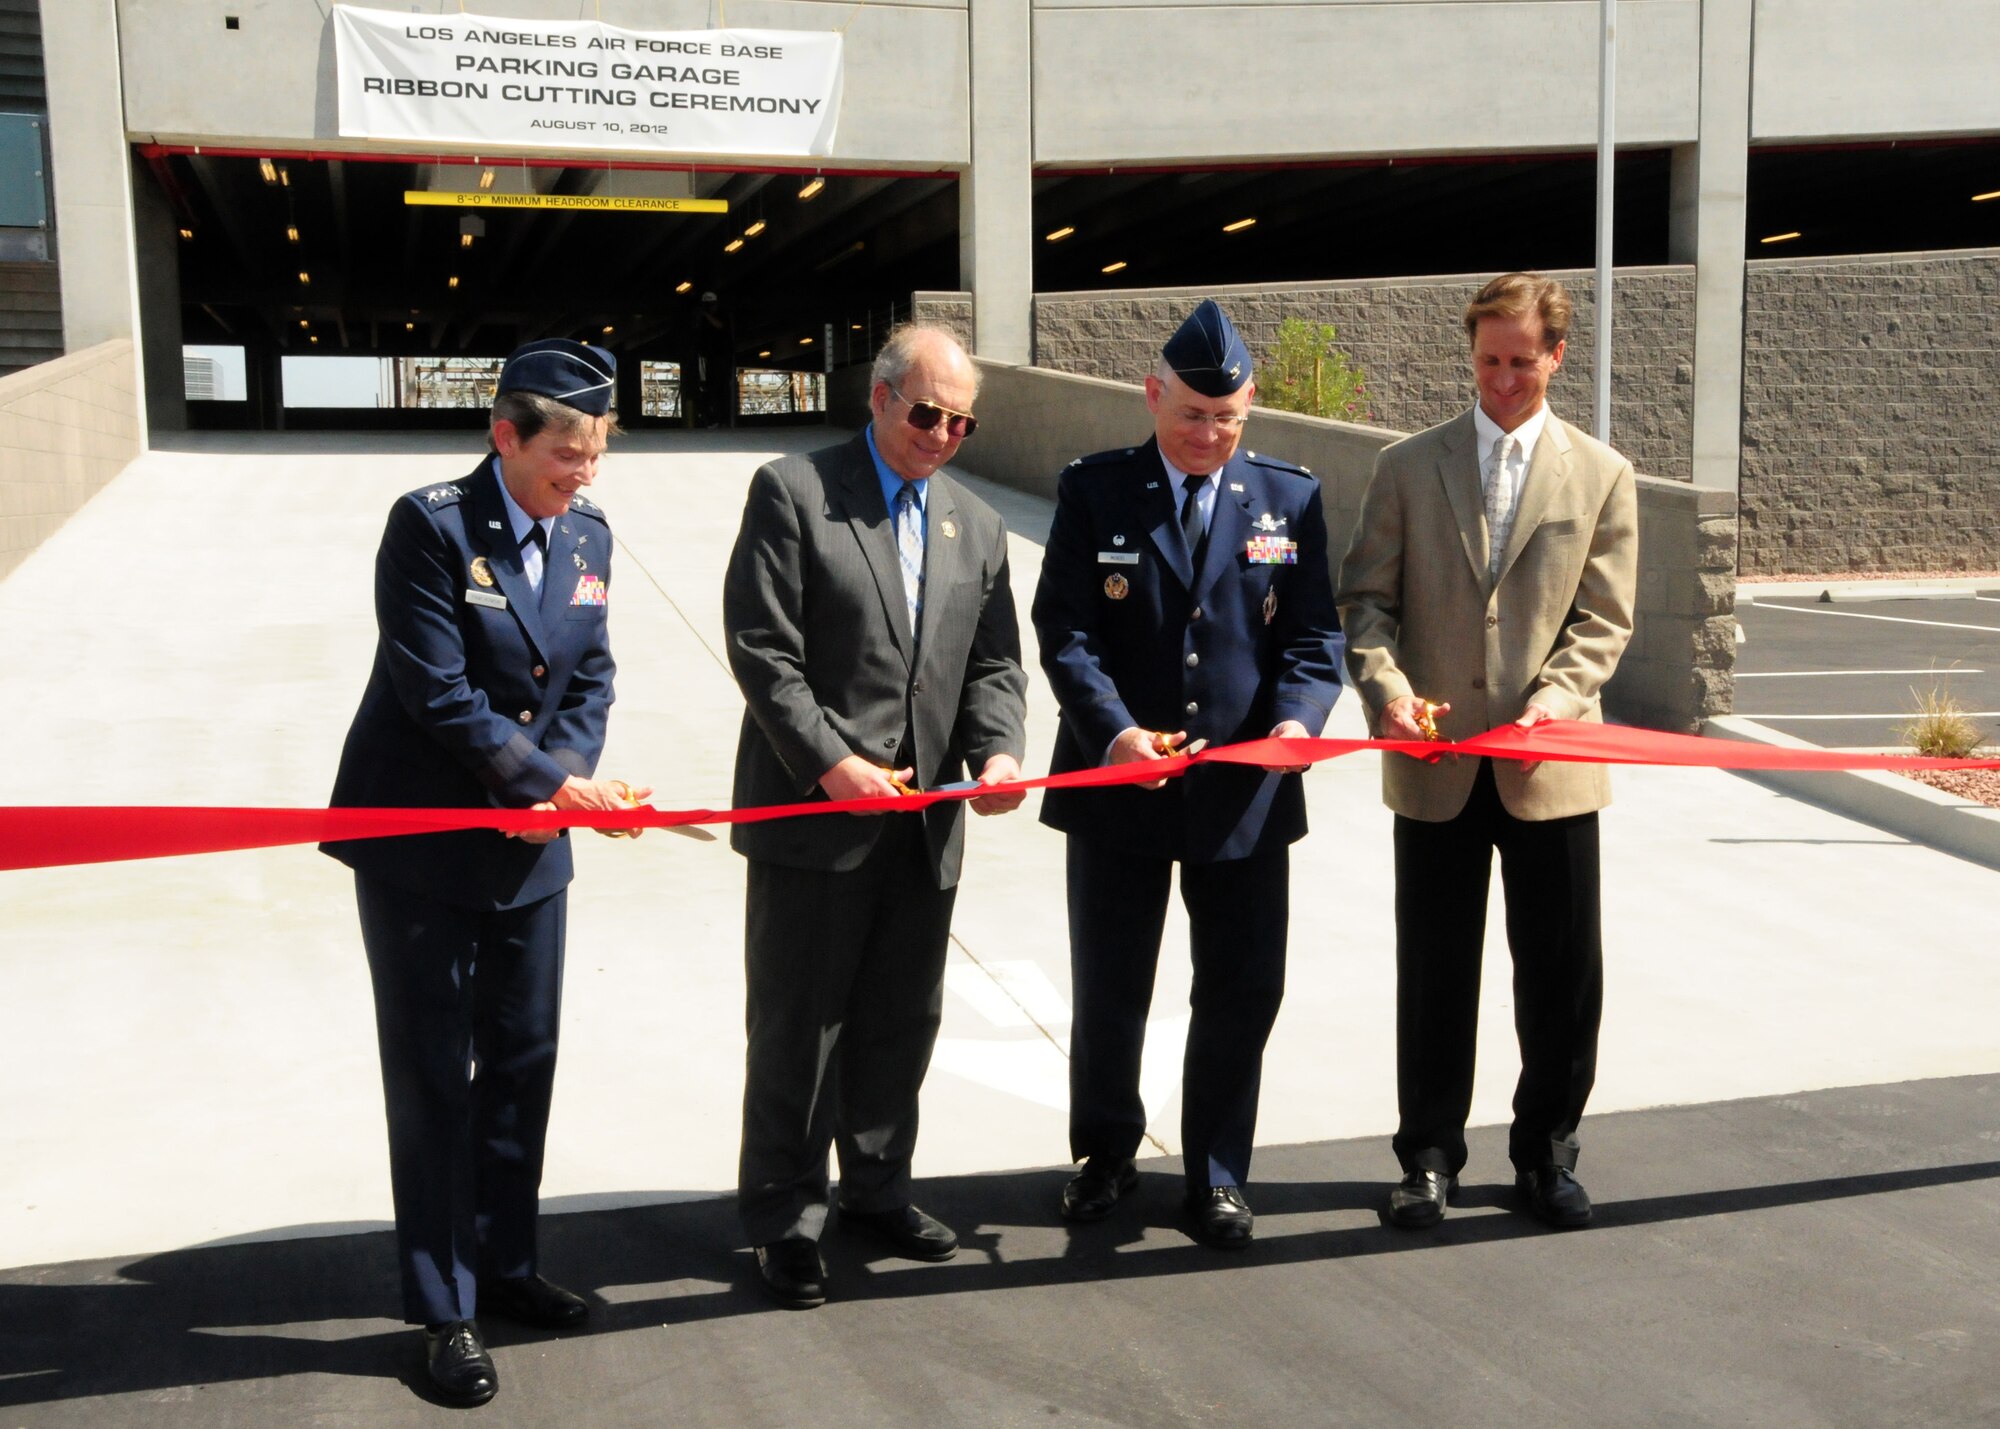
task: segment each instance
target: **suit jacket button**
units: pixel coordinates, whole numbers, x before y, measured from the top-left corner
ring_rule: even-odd
[[[883,747],[887,750],[893,751],[897,746],[898,740],[894,738],[886,738],[883,742]]]
[[[1198,701],[1189,701],[1185,706],[1185,713],[1190,716],[1197,714],[1199,709]]]
[[[533,717],[532,711],[528,710],[524,710],[519,713],[518,718],[519,722],[525,725],[532,723]]]
[[[532,670],[532,675],[535,679],[539,680],[544,678],[546,674],[546,667],[540,664],[536,664]]]
[[[923,693],[924,687],[922,680],[918,680],[912,683],[912,695],[920,695]]]
[[[1483,677],[1475,677],[1471,682],[1471,687],[1476,690],[1482,690],[1486,687],[1486,683]]]
[[[1190,652],[1186,657],[1185,663],[1188,668],[1196,668],[1199,664],[1199,654]]]
[[[1498,621],[1497,616],[1489,614],[1486,618],[1485,625],[1489,628],[1497,627]]]

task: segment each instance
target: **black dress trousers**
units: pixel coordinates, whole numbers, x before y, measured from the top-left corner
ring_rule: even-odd
[[[1543,821],[1521,821],[1507,812],[1498,795],[1489,761],[1482,760],[1467,806],[1456,818],[1442,823],[1395,817],[1399,1128],[1392,1144],[1404,1171],[1423,1169],[1456,1175],[1467,1158],[1464,1133],[1473,1087],[1482,956],[1493,851],[1500,855],[1521,1067],[1514,1100],[1509,1152],[1518,1171],[1551,1164],[1574,1168],[1578,1151],[1577,1130],[1594,1078],[1602,995],[1599,835],[1596,812]]]
[[[567,890],[512,910],[474,911],[456,908],[357,872],[355,891],[375,996],[405,1319],[419,1325],[475,1317],[478,1279],[535,1274],[538,1199],[557,1053]]]

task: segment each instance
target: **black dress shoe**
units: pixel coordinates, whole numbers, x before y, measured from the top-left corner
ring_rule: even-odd
[[[757,1247],[756,1252],[761,1278],[768,1291],[780,1304],[793,1309],[811,1309],[822,1305],[826,1300],[825,1271],[815,1241],[801,1237],[793,1237]]]
[[[479,1309],[530,1327],[549,1329],[572,1329],[584,1324],[588,1314],[588,1303],[579,1296],[536,1275],[523,1277],[497,1278],[482,1282],[478,1288]]]
[[[1108,1216],[1118,1201],[1137,1187],[1138,1177],[1132,1157],[1093,1156],[1086,1159],[1079,1173],[1066,1183],[1061,1196],[1062,1219],[1073,1222],[1096,1222]]]
[[[1552,1165],[1545,1165],[1531,1172],[1521,1172],[1517,1177],[1517,1187],[1527,1199],[1529,1210],[1537,1219],[1554,1228],[1571,1229],[1583,1227],[1591,1221],[1593,1212],[1589,1195],[1568,1168]]]
[[[497,1371],[473,1320],[457,1320],[426,1327],[422,1330],[430,1379],[438,1394],[451,1403],[468,1406],[484,1404],[496,1395],[498,1384]]]
[[[1433,1170],[1418,1169],[1409,1172],[1391,1192],[1387,1212],[1392,1223],[1403,1228],[1423,1228],[1438,1224],[1444,1216],[1447,1203],[1457,1186],[1456,1178]]]
[[[841,1225],[862,1231],[888,1244],[904,1257],[921,1261],[940,1262],[952,1259],[958,1251],[958,1238],[950,1228],[913,1205],[880,1212],[858,1212],[843,1207],[840,1213]]]
[[[1233,1186],[1218,1186],[1188,1193],[1186,1207],[1193,1220],[1196,1238],[1213,1247],[1235,1249],[1245,1247],[1253,1237],[1254,1217],[1239,1189]]]

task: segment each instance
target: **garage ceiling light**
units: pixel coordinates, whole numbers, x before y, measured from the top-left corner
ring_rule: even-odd
[[[191,240],[195,237],[192,229],[187,227],[182,227],[179,231],[181,237],[185,240]]]
[[[1972,202],[1985,202],[2000,199],[2000,190],[1997,190],[1972,196]]]
[[[406,322],[405,327],[406,332],[414,332],[414,322]]]
[[[299,323],[300,329],[305,329],[309,328],[309,320],[302,318]]]
[[[315,334],[310,337],[309,341],[313,344],[318,344],[319,340],[319,336]]]
[[[724,249],[725,253],[734,253],[740,250],[744,245],[744,240],[741,238],[736,238],[727,243]]]
[[[259,158],[258,164],[260,173],[265,184],[275,184],[279,181],[276,167],[270,157]]]
[[[311,281],[310,273],[306,271],[300,271],[298,274],[298,280],[301,285],[309,285]]]
[[[286,229],[286,235],[289,242],[297,245],[300,241],[300,232],[296,225],[288,225]]]
[[[820,175],[815,175],[800,187],[798,194],[799,201],[808,201],[821,192],[825,185],[825,180]]]
[[[1223,226],[1223,232],[1228,233],[1238,232],[1255,225],[1258,220],[1254,217],[1246,217]]]
[[[448,287],[455,290],[461,284],[458,275],[451,275],[448,279]]]
[[[1760,239],[1760,243],[1766,245],[1784,242],[1796,239],[1802,236],[1801,231],[1792,231],[1771,235]]]
[[[813,337],[807,336],[799,339],[799,345],[811,345],[814,341]]]
[[[1073,226],[1064,226],[1045,235],[1045,241],[1057,242],[1074,234],[1076,230]]]
[[[758,354],[759,357],[768,359],[772,355],[770,350],[761,350]]]
[[[753,238],[764,232],[766,225],[765,221],[760,218],[749,226],[745,231],[744,238]]]
[[[1103,267],[1100,271],[1105,274],[1112,274],[1125,269],[1128,265],[1125,260],[1119,260]]]
[[[611,335],[615,330],[613,325],[607,325],[602,328],[602,333],[605,335]]]
[[[495,179],[495,171],[491,168],[484,168],[478,181],[478,188],[482,191],[490,191]]]
[[[674,291],[678,294],[684,294],[692,290],[692,282],[685,280],[675,286]]]

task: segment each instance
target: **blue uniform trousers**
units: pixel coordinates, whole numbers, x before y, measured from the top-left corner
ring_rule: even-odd
[[[484,912],[455,908],[357,872],[357,901],[375,995],[405,1320],[428,1324],[475,1317],[479,1277],[521,1277],[535,1272],[538,1196],[557,1050],[567,890],[517,908]]]
[[[1182,1146],[1189,1189],[1247,1183],[1254,1138],[1262,1055],[1282,999],[1288,922],[1289,846],[1281,843],[1240,859],[1179,865],[1182,900],[1189,914],[1192,962],[1191,1017],[1183,1069]],[[1083,835],[1068,838],[1067,871],[1072,966],[1071,1099],[1071,1156],[1133,1156],[1148,1122],[1140,1091],[1140,1065],[1174,860],[1137,856]]]

